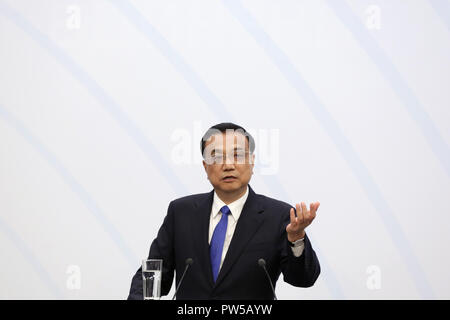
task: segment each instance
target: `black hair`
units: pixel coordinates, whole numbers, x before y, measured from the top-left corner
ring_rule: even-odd
[[[205,134],[203,136],[200,142],[200,146],[202,155],[203,156],[204,151],[206,142],[210,137],[219,132],[224,133],[226,133],[226,130],[237,130],[243,134],[246,138],[249,144],[249,149],[250,153],[253,153],[255,149],[255,142],[253,138],[250,133],[249,133],[242,127],[233,123],[219,123],[209,128]]]

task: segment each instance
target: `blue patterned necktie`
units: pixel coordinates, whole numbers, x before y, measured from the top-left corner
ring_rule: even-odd
[[[221,261],[224,242],[227,229],[228,219],[228,215],[231,213],[229,208],[225,205],[219,210],[222,212],[222,216],[214,231],[211,241],[210,246],[210,257],[213,275],[214,281],[215,282],[217,278],[219,271]]]

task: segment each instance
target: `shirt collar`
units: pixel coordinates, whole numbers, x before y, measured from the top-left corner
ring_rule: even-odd
[[[241,213],[244,205],[247,199],[249,192],[248,184],[247,187],[245,194],[238,199],[227,205],[230,210],[233,217],[236,222],[239,218]],[[213,213],[213,218],[217,215],[219,214],[221,208],[226,205],[219,197],[216,192],[217,191],[214,191],[214,195],[212,208],[213,210],[212,215]]]

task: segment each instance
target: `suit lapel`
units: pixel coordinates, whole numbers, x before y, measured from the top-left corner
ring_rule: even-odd
[[[248,242],[255,234],[263,222],[263,215],[261,214],[264,210],[261,204],[257,200],[257,196],[249,185],[249,194],[238,221],[229,247],[217,279],[215,286],[217,287],[223,279],[229,272],[236,261],[242,253]],[[209,269],[211,270],[211,265],[209,261]],[[210,272],[212,281],[212,270]]]
[[[204,269],[204,273],[210,286],[213,288],[214,284],[210,259],[208,238],[209,234],[209,228],[210,218],[213,200],[214,190],[213,190],[204,198],[199,200],[197,204],[196,216],[192,220],[192,230],[194,231],[193,236],[196,240],[196,244],[198,256],[199,261],[197,263]]]

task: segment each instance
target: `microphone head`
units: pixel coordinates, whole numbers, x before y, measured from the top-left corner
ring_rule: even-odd
[[[191,258],[187,258],[185,262],[186,265],[192,265],[193,263],[193,259]]]
[[[262,267],[264,267],[266,265],[266,261],[264,259],[260,258],[258,261],[258,265]]]

